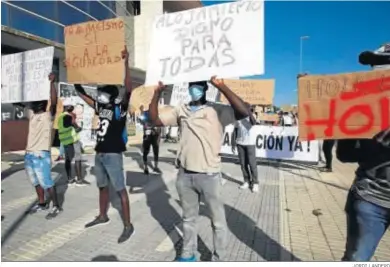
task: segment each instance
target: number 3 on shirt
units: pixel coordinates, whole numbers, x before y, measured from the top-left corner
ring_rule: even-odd
[[[104,136],[106,135],[109,124],[109,121],[106,119],[102,119],[104,120],[100,120],[98,125],[99,131],[98,129],[97,133],[99,136]]]

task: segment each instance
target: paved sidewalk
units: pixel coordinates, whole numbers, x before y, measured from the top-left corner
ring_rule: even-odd
[[[86,156],[85,169],[87,180],[93,184],[89,187],[79,188],[68,187],[64,182],[63,163],[58,163],[53,169],[53,175],[57,178],[58,189],[65,211],[54,220],[48,221],[43,218],[45,214],[25,215],[25,210],[36,201],[34,193],[26,177],[23,169],[8,172],[8,177],[2,180],[2,215],[6,217],[2,222],[2,261],[170,261],[174,259],[181,245],[182,226],[180,217],[181,211],[175,186],[176,170],[173,165],[175,144],[164,144],[162,147],[160,168],[164,171],[162,175],[152,174],[146,177],[141,170],[141,158],[138,150],[133,148],[128,151],[124,159],[127,184],[130,194],[132,219],[136,229],[135,235],[124,244],[118,245],[117,241],[122,229],[122,222],[119,214],[120,204],[116,195],[112,194],[112,207],[109,212],[111,220],[109,225],[87,230],[83,228],[84,224],[98,214],[98,195],[93,174],[93,155]],[[232,162],[223,163],[223,178],[226,182],[222,189],[229,231],[228,238],[228,261],[326,260],[331,261],[341,259],[345,242],[345,216],[343,210],[347,192],[354,175],[354,165],[336,163],[334,167],[335,173],[325,174],[318,172],[316,167],[296,164],[262,162],[258,166],[260,181],[260,190],[257,194],[237,189],[242,180],[239,166]],[[198,240],[199,259],[208,261],[211,257],[212,241],[211,227],[206,208],[201,204],[201,214],[198,224],[199,235]],[[388,233],[378,248],[374,260],[390,260],[390,238]]]

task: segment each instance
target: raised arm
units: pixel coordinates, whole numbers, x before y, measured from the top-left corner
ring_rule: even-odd
[[[129,62],[129,56],[126,45],[125,44],[124,49],[122,52],[122,57],[124,60],[125,74],[125,78],[124,83],[126,90],[125,96],[123,100],[124,105],[128,105],[131,97],[132,89],[132,85],[130,71]]]
[[[155,126],[167,126],[169,125],[164,125],[159,116],[158,108],[158,104],[161,93],[164,89],[165,87],[160,81],[159,84],[156,88],[150,104],[149,107],[149,113],[150,119]]]
[[[212,85],[216,87],[226,98],[235,112],[236,119],[239,120],[247,117],[250,115],[250,111],[247,107],[244,101],[239,97],[229,88],[225,85],[223,79],[216,79],[216,76],[213,76],[210,81]]]
[[[54,83],[55,83],[56,78],[53,72],[49,75],[50,85],[50,112],[52,116],[55,116],[56,112],[58,97],[56,88]]]
[[[95,109],[95,100],[88,95],[86,93],[84,88],[79,84],[76,84],[74,85],[75,89],[79,95],[83,100],[86,103],[91,107],[94,109]]]

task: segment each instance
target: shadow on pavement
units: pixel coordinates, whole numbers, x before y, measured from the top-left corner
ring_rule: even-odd
[[[140,169],[143,170],[143,162],[142,155],[136,152],[125,152],[124,155],[125,157],[129,157],[133,159],[132,160],[136,161]],[[171,157],[159,157],[159,163],[163,162],[166,163],[173,165],[175,165],[175,158]],[[148,160],[148,166],[151,167],[152,167],[151,163],[153,162],[153,153],[149,153]]]
[[[286,169],[282,170],[292,174],[297,175],[303,178],[307,179],[327,185],[341,190],[348,191],[349,191],[349,188],[345,187],[339,185],[324,181],[318,179],[302,174],[298,174],[290,170]]]
[[[64,166],[62,166],[63,172],[61,174],[61,164],[57,164],[51,171],[58,174],[54,179],[54,184],[55,182],[57,196],[59,204],[62,207],[65,200],[65,194],[68,188],[67,179],[65,173]],[[32,201],[19,217],[15,220],[2,236],[1,241],[1,245],[2,247],[13,233],[15,231],[19,228],[28,215],[30,215],[30,211],[38,202],[37,198],[36,200]],[[48,195],[47,191],[45,191],[45,198],[49,201],[49,205],[52,201]],[[2,220],[4,218],[2,215]]]
[[[240,185],[242,184],[242,181],[239,181],[230,176],[223,172],[221,172],[222,178],[229,181],[237,184]]]
[[[109,182],[109,199],[111,207],[112,207],[117,210],[118,213],[123,222],[124,222],[121,199],[119,193],[116,191],[111,182]],[[94,167],[91,167],[90,172],[91,175],[95,175],[95,171]],[[96,191],[99,200],[99,192],[98,187]],[[110,208],[109,206],[108,209]]]
[[[60,207],[63,207],[63,205],[65,201],[65,194],[68,188],[68,182],[67,175],[65,169],[65,163],[58,163],[52,168],[52,172],[58,173],[58,177],[55,181],[57,196]],[[82,167],[83,177],[86,177],[88,164],[82,164]],[[74,164],[72,164],[71,174],[71,178],[75,178],[76,177]]]
[[[20,171],[24,169],[24,162],[20,162],[22,163],[19,163],[12,165],[7,169],[1,172],[1,180],[3,180],[7,178],[13,174]]]
[[[291,261],[302,261],[290,252],[286,250],[276,241],[269,236],[261,229],[257,227],[256,222],[240,211],[230,206],[225,204],[225,211],[227,220],[227,224],[229,229],[236,237],[239,240],[254,251],[266,261],[281,261],[281,252]],[[210,218],[206,205],[200,205],[200,210],[201,214]]]
[[[91,259],[91,261],[96,262],[108,262],[119,261],[117,257],[114,255],[100,255],[98,256],[97,256]]]
[[[161,175],[162,174],[152,174],[149,181],[153,181],[153,186],[151,182],[147,187],[146,184],[134,193],[144,193],[146,197],[146,202],[150,210],[152,216],[160,225],[170,238],[175,247],[176,253],[176,260],[180,255],[182,244],[181,239],[176,241],[171,232],[176,231],[175,226],[180,224],[182,220],[180,215],[170,203],[171,196],[167,187]],[[211,259],[211,252],[202,240],[198,236],[198,249],[201,255],[200,259],[203,261]],[[142,177],[147,175],[135,172],[127,171],[126,177],[128,177],[127,181],[127,185],[131,187],[135,187],[135,185],[139,185],[138,179],[143,179],[136,176]],[[153,189],[158,188],[157,191]]]
[[[33,206],[34,206],[39,202],[36,200],[35,200],[29,204],[29,205],[24,211],[11,225],[4,233],[1,238],[1,246],[3,246],[6,242],[12,235],[21,225],[29,214],[29,212]]]

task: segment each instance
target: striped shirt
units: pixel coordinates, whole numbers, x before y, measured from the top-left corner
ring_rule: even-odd
[[[356,172],[356,178],[351,188],[361,197],[365,200],[385,208],[390,208],[390,148],[382,145],[371,139],[360,140],[359,166]]]

